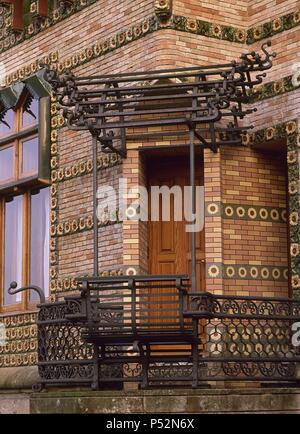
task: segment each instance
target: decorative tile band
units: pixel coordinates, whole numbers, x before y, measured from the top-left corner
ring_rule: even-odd
[[[299,181],[300,177],[299,170],[299,136],[296,129],[295,133],[287,137],[287,151],[288,173],[289,199],[289,225],[290,247],[290,259],[292,275],[292,286],[293,290],[299,290],[293,294],[300,297],[300,232],[299,227],[300,221],[299,192]]]
[[[265,38],[268,38],[286,31],[296,27],[300,25],[300,12],[298,9],[297,11],[286,14],[275,19],[264,23],[262,25],[248,29],[247,34],[247,44],[252,44]]]
[[[51,237],[57,236],[59,237],[73,234],[93,229],[93,215],[89,215],[87,216],[78,218],[63,222],[56,225],[52,224],[50,230]],[[119,224],[120,222],[118,214],[118,210],[116,210],[113,216],[111,214],[109,219],[108,213],[104,213],[101,218],[98,222],[98,227],[104,227],[112,225]],[[51,223],[56,223],[55,222],[57,218],[55,212],[54,208],[51,214]]]
[[[59,167],[59,152],[58,133],[57,128],[53,127],[52,119],[56,116],[57,112],[57,97],[53,94],[51,98],[51,167],[51,177],[52,183],[50,191],[51,198],[50,205],[51,209],[50,214],[50,219],[51,223],[50,230],[50,277],[49,275],[50,283],[50,288],[53,284],[53,279],[57,276],[59,265],[59,241],[57,235],[53,230],[53,226],[58,219],[59,211],[59,206],[58,189],[57,184],[54,180],[56,179],[55,174],[57,171],[56,167]],[[51,297],[52,301],[55,301],[55,297],[53,294]]]
[[[4,316],[0,316],[0,321],[5,324],[6,329],[10,328],[14,328],[18,327],[35,325],[36,323],[37,316],[36,312],[31,312],[33,313],[27,313],[15,315]]]
[[[4,346],[0,346],[0,368],[4,367],[25,366],[37,364],[37,329],[36,325],[37,313],[26,313],[10,316],[0,317],[0,321],[5,325],[6,331],[6,338],[7,342]]]
[[[42,57],[37,59],[29,64],[25,65],[14,72],[9,74],[5,77],[5,85],[8,86],[27,77],[36,73],[43,68],[43,65],[47,64],[52,68],[57,69],[57,64],[59,57],[57,50],[56,52],[52,52]]]
[[[36,365],[38,361],[37,352],[37,351],[33,352],[12,354],[0,355],[0,368],[11,367],[31,366]],[[37,349],[37,340],[35,340],[35,346]],[[34,345],[30,343],[29,343],[29,345]],[[25,340],[24,345],[26,345],[25,343],[26,341]]]
[[[75,291],[77,288],[76,278],[78,278],[81,276],[73,276],[71,277],[57,278],[52,280],[51,289],[51,293],[58,294],[71,291]],[[110,277],[117,276],[130,275],[145,274],[138,265],[133,265],[127,266],[123,265],[118,267],[110,269],[100,270],[99,275],[101,277]]]
[[[247,205],[239,206],[241,205],[232,205],[224,204],[223,206],[224,208],[223,217],[230,219],[237,219],[253,221],[265,221],[277,223],[283,223],[287,221],[287,211],[283,208],[263,207]]]
[[[93,164],[92,159],[84,160],[69,166],[58,168],[58,163],[57,159],[58,153],[58,148],[57,143],[52,144],[52,154],[51,165],[52,171],[51,178],[52,182],[61,182],[76,178],[84,175],[92,173],[93,169]],[[110,154],[105,154],[98,157],[98,165],[97,163],[98,170],[102,170],[116,166],[122,164],[122,160],[120,156],[115,153]]]
[[[239,204],[231,204],[216,202],[206,204],[206,216],[213,217],[220,217],[227,219],[243,220],[252,221],[261,221],[277,223],[285,223],[287,220],[287,212],[285,208],[272,207],[268,206],[249,205]]]
[[[76,290],[77,288],[76,278],[79,278],[80,276],[70,276],[68,277],[58,278],[51,280],[51,293],[57,294]],[[99,275],[101,277],[106,277],[121,276],[129,274],[136,274],[136,267],[120,266],[122,267],[118,267],[110,269],[100,270]],[[134,273],[131,273],[131,269],[134,270]]]
[[[246,264],[230,264],[214,263],[210,263],[206,265],[206,272],[207,278],[212,278],[216,279],[221,278],[225,279],[246,280],[254,280],[277,281],[288,281],[288,268],[283,266],[256,265]]]
[[[37,333],[37,327],[33,325],[28,327],[19,327],[11,329],[7,329],[6,332],[7,343],[3,346],[0,346],[0,355],[4,354],[2,355],[13,353],[18,353],[25,352],[36,351],[37,347],[36,343]]]
[[[292,75],[286,76],[279,80],[270,82],[257,87],[249,94],[250,98],[250,103],[252,103],[260,101],[271,98],[296,90],[300,88],[300,69],[298,68],[296,72]]]
[[[297,145],[298,133],[298,119],[293,119],[295,120],[290,120],[283,123],[280,123],[273,126],[262,129],[252,133],[250,132],[243,135],[242,139],[244,145],[250,145],[262,143],[273,140],[277,140],[290,138],[293,140],[295,139]],[[293,161],[294,165],[298,161]],[[291,160],[290,162],[288,158],[288,161],[291,165]]]
[[[268,38],[296,27],[300,25],[300,11],[297,11],[281,16],[271,21],[266,22],[259,26],[250,28],[247,30],[228,25],[222,25],[185,16],[173,16],[168,26],[169,28],[173,28],[176,30],[199,35],[243,44],[246,43],[250,45],[263,39]]]
[[[190,17],[173,15],[172,19],[167,27],[175,30],[199,35],[238,43],[242,44],[246,42],[247,36],[246,30],[227,25],[222,25]]]

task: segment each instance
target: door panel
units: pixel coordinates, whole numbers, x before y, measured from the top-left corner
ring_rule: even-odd
[[[162,212],[161,208],[162,200],[160,196],[160,221],[149,221],[149,274],[187,274],[191,275],[191,241],[190,233],[186,232],[186,221],[174,221],[174,204],[173,195],[171,195],[171,222],[165,222],[161,221]],[[155,159],[150,161],[148,167],[148,177],[149,187],[166,185],[170,187],[176,185],[183,187],[189,185],[189,166],[187,157],[173,158],[167,161]],[[204,230],[196,234],[197,282],[198,289],[205,290],[205,269]],[[200,158],[196,160],[196,185],[203,185],[203,164]]]

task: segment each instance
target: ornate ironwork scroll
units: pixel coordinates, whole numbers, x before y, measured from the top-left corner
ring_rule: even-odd
[[[66,316],[78,313],[78,305],[63,301],[50,304],[41,304],[38,316],[38,364],[41,381],[41,385],[62,384],[68,385],[75,384],[83,384],[90,385],[93,377],[93,366],[92,362],[93,352],[92,347],[84,342],[82,338],[82,333],[84,329],[84,324],[76,323],[67,320]]]
[[[185,136],[192,127],[202,147],[209,147],[215,151],[219,145],[241,145],[241,134],[250,127],[244,125],[240,126],[239,122],[255,109],[244,109],[243,104],[249,101],[248,90],[262,83],[266,71],[272,67],[272,59],[276,54],[268,54],[267,47],[272,44],[268,42],[262,45],[262,54],[254,52],[242,55],[239,60],[227,64],[131,73],[78,77],[71,73],[60,75],[47,69],[46,76],[58,96],[59,103],[67,122],[68,127],[74,130],[89,130],[98,137],[104,152],[117,152],[124,157],[126,153],[126,141],[153,139],[156,135],[152,133],[142,134],[137,131],[139,127],[170,125],[169,135],[176,133]],[[171,131],[172,127],[180,124],[186,126],[186,130],[178,133],[178,129]]]

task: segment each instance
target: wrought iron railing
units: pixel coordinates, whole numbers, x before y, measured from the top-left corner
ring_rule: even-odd
[[[300,300],[283,298],[218,296],[208,293],[191,293],[185,276],[132,276],[128,277],[84,279],[78,282],[80,294],[67,297],[61,302],[40,304],[38,318],[38,365],[42,386],[59,385],[86,385],[94,388],[111,387],[121,387],[126,382],[134,382],[145,388],[180,385],[197,387],[212,384],[218,381],[267,383],[300,384],[300,343],[295,331],[300,329]]]
[[[300,300],[285,298],[218,296],[209,293],[205,294],[189,294],[184,314],[187,317],[198,321],[198,331],[201,342],[199,346],[200,361],[197,376],[198,380],[208,380],[241,381],[254,380],[262,382],[271,381],[297,381],[300,358],[300,342],[294,342],[294,324],[298,323],[300,318]]]

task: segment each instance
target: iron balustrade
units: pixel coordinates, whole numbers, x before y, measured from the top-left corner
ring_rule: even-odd
[[[201,357],[197,372],[197,381],[204,380],[244,381],[275,382],[287,381],[296,382],[300,380],[300,342],[293,342],[293,325],[300,320],[300,299],[283,298],[222,296],[206,293],[189,293],[185,307],[184,316],[188,318],[192,318],[198,322],[198,331],[201,341],[199,348],[199,353]]]
[[[300,322],[300,299],[285,298],[219,296],[209,293],[192,293],[187,276],[168,275],[164,276],[131,276],[108,278],[84,278],[78,282],[78,292],[57,303],[43,303],[39,305],[38,322],[38,365],[40,377],[40,386],[88,386],[94,389],[123,387],[125,382],[139,383],[141,388],[175,386],[206,387],[219,381],[244,383],[249,382],[263,384],[277,383],[283,387],[300,384],[300,347],[293,340],[293,325]]]
[[[162,275],[164,276],[129,276],[110,278],[98,278],[84,279],[78,282],[81,292],[81,309],[79,314],[66,316],[71,320],[86,320],[86,327],[82,334],[84,340],[93,346],[94,378],[92,385],[93,389],[99,389],[99,384],[105,382],[107,378],[102,378],[103,368],[106,376],[108,371],[107,367],[114,363],[111,356],[112,350],[115,355],[116,366],[120,368],[122,363],[128,364],[128,359],[141,363],[141,387],[149,386],[148,373],[150,361],[156,359],[155,350],[163,346],[169,349],[176,346],[176,351],[187,359],[198,343],[197,333],[191,321],[184,318],[183,313],[184,297],[187,292],[187,286],[188,276]],[[165,356],[161,355],[162,360],[168,360],[173,352]],[[113,382],[115,379],[110,378],[109,382]],[[68,301],[74,301],[71,296]]]

